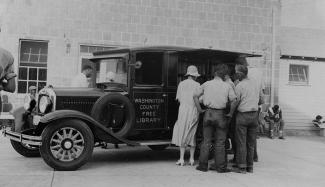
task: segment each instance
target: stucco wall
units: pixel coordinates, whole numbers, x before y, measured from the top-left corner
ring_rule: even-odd
[[[324,83],[325,79],[323,72],[325,68],[325,62],[297,60],[280,60],[279,67],[275,70],[279,72],[279,104],[283,106],[285,120],[287,129],[314,129],[311,120],[317,115],[325,115],[325,111],[323,106],[325,106],[325,101],[324,97],[325,91],[322,84]],[[279,43],[281,47],[280,50],[281,55],[320,58],[325,58],[325,12],[324,14],[325,2],[322,0],[282,0],[280,39]],[[296,86],[288,84],[289,74],[289,63],[308,65],[309,67],[309,85],[305,86]]]
[[[325,68],[325,62],[310,61],[296,60],[280,60],[280,66],[279,101],[281,107],[283,111],[283,117],[286,123],[285,129],[315,129],[311,122],[315,117],[317,115],[325,115],[324,100],[325,91],[324,88],[325,76],[323,72]],[[308,77],[309,77],[309,81],[308,85],[294,85],[289,83],[289,64],[307,65],[309,70]]]

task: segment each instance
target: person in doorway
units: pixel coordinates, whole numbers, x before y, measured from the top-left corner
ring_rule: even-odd
[[[237,166],[233,171],[240,173],[253,172],[254,152],[256,144],[256,139],[258,123],[258,105],[263,103],[263,94],[261,89],[255,84],[254,80],[247,78],[248,70],[247,66],[241,65],[237,65],[235,68],[236,74],[240,82],[236,86],[235,91],[237,96],[238,102],[236,121],[235,133],[236,139],[236,160]]]
[[[270,134],[270,138],[273,139],[274,137],[274,130],[275,126],[278,130],[279,134],[279,139],[284,139],[283,129],[284,127],[284,122],[282,118],[282,111],[279,105],[274,105],[274,106],[269,108],[267,116],[265,118],[268,123],[269,121],[270,126],[269,128]]]
[[[92,75],[93,70],[91,66],[90,65],[86,65],[82,67],[82,72],[78,74],[78,75],[74,77],[71,83],[71,87],[86,87],[86,89],[90,85],[88,80]]]
[[[194,80],[201,74],[199,74],[196,66],[191,65],[187,68],[187,72],[185,76],[188,78],[181,82],[180,82],[177,89],[176,100],[178,100],[180,104],[178,114],[178,118],[176,122],[173,130],[172,143],[180,147],[180,157],[176,164],[182,166],[186,165],[185,164],[184,160],[185,148],[190,145],[190,155],[189,164],[194,166],[194,155],[196,143],[195,136],[198,123],[199,115],[198,111],[193,100],[193,96],[196,90],[200,88],[200,84]]]
[[[200,113],[204,112],[203,123],[203,142],[200,151],[199,164],[196,169],[204,172],[208,170],[208,162],[209,152],[213,139],[215,144],[214,167],[210,169],[215,170],[220,173],[231,172],[227,167],[227,162],[226,158],[225,145],[227,135],[229,119],[226,116],[226,107],[228,100],[232,102],[230,106],[230,111],[233,111],[234,102],[236,101],[236,96],[233,89],[230,84],[225,82],[225,76],[228,71],[228,67],[224,64],[217,64],[214,79],[206,82],[202,85],[198,91],[194,96],[194,100],[197,108]],[[207,108],[206,111],[202,110],[198,98],[202,96],[204,106]]]

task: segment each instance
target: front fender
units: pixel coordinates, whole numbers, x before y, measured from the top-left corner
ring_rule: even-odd
[[[116,136],[111,130],[106,128],[100,123],[95,120],[90,116],[78,111],[72,110],[59,110],[52,112],[45,115],[40,119],[39,123],[42,124],[47,124],[58,120],[67,119],[79,119],[86,122],[89,126],[97,129],[102,132],[103,132],[111,138],[114,142],[121,143],[125,143],[129,145],[133,145],[134,146],[139,145],[138,143]]]

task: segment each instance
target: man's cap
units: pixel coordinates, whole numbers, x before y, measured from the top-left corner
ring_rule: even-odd
[[[30,85],[29,90],[36,90],[38,88],[35,86],[31,86]]]

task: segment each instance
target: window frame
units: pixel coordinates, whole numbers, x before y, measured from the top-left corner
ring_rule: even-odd
[[[113,53],[112,56],[107,58],[101,58],[100,60],[116,59],[123,59],[125,60],[125,64],[124,69],[125,67],[126,80],[125,84],[123,83],[118,83],[116,84],[121,84],[127,86],[128,86],[129,83],[128,82],[129,77],[128,68],[128,56],[126,53],[124,57],[122,56],[116,55],[116,57]],[[97,70],[97,66],[95,66],[96,77],[95,78],[95,83],[98,84],[97,81],[98,76],[100,72],[100,70]],[[118,67],[119,66],[116,66],[116,71]],[[115,72],[113,72],[117,74],[119,73]],[[111,85],[112,83],[112,82],[110,83]],[[99,63],[98,61],[97,63]],[[106,82],[108,83],[110,82]]]
[[[89,52],[89,49],[88,52],[83,52],[81,51],[82,47],[82,46],[93,47],[99,47],[105,49],[103,48],[111,49],[116,48],[121,46],[114,45],[110,45],[94,44],[90,44],[80,43],[79,46],[79,52],[78,50],[79,55],[78,68],[77,66],[78,70],[78,74],[80,70],[81,73],[82,65],[82,59],[86,58],[87,59],[92,58],[93,56],[93,52]]]
[[[15,91],[19,94],[24,94],[28,93],[28,89],[29,85],[30,82],[34,82],[36,83],[37,91],[38,92],[40,88],[39,85],[40,83],[44,84],[44,87],[47,83],[48,71],[47,67],[49,52],[49,40],[44,40],[24,39],[19,39],[18,58],[18,67],[17,86],[17,91]],[[31,62],[21,61],[22,49],[22,44],[25,42],[32,42],[37,43],[35,42],[45,43],[47,46],[46,62]],[[20,79],[20,73],[19,73],[21,68],[27,68],[26,79]],[[29,75],[30,71],[30,69],[36,69],[36,80],[31,80]],[[39,78],[40,72],[39,74],[40,70],[45,70],[46,73],[45,80],[40,80]],[[23,83],[21,82],[25,82],[26,84],[25,92],[20,92],[19,86]],[[42,56],[46,55],[41,53],[38,55],[44,55]],[[32,53],[28,54],[32,56]],[[41,57],[37,57],[39,58],[38,61]],[[30,84],[33,85],[35,84]]]
[[[133,54],[135,54],[135,63],[137,60],[137,54],[142,53],[160,53],[162,55],[161,70],[161,83],[159,84],[145,84],[137,83],[136,78],[136,68],[134,68],[134,85],[138,87],[164,87],[165,85],[165,81],[164,77],[165,67],[166,54],[165,51],[137,51]]]
[[[308,86],[310,82],[309,80],[310,78],[310,70],[309,65],[305,64],[290,63],[288,69],[288,81],[289,85],[295,85]],[[299,80],[301,76],[304,76],[305,81],[299,81],[291,80],[291,78],[289,77],[295,76],[293,75],[298,76]],[[292,69],[295,65],[297,69],[297,73],[293,74],[291,74]],[[303,68],[304,72],[305,70],[304,75],[299,73],[299,68]]]

